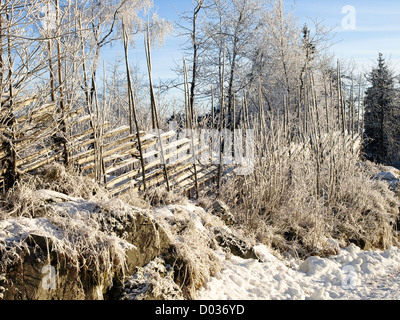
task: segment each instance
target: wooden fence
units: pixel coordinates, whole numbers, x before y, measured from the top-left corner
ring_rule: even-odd
[[[141,147],[145,173],[145,184],[143,184],[143,173],[141,159],[138,147],[138,138],[136,133],[132,134],[128,125],[110,129],[108,123],[97,124],[92,115],[88,114],[84,108],[70,110],[66,108],[62,111],[58,109],[55,103],[46,103],[38,106],[34,97],[9,103],[7,97],[3,97],[0,117],[0,188],[4,191],[11,187],[21,174],[30,173],[49,163],[58,162],[71,166],[102,184],[114,195],[121,193],[131,188],[139,190],[168,183],[169,187],[190,194],[205,184],[215,180],[221,168],[216,164],[212,165],[212,159],[204,165],[192,161],[201,155],[211,154],[209,145],[201,146],[191,137],[176,138],[176,131],[157,133],[140,132]],[[223,172],[230,171],[229,166],[225,166]],[[63,131],[62,125],[69,129]]]
[[[234,169],[237,163],[233,162],[227,165],[220,165],[221,154],[216,154],[211,143],[200,143],[199,139],[189,134],[178,136],[176,131],[148,133],[144,132],[132,133],[130,126],[121,126],[111,129],[109,123],[99,123],[86,108],[58,108],[57,103],[41,103],[34,97],[10,100],[10,97],[3,96],[0,101],[0,190],[6,192],[22,174],[31,173],[49,163],[58,162],[74,168],[81,173],[94,179],[114,195],[120,194],[131,188],[138,190],[162,185],[190,195],[200,190],[202,186],[211,182],[219,182],[222,176]],[[354,153],[359,151],[361,137],[348,135],[344,136],[338,131],[319,138],[320,158],[326,157],[326,153],[339,152],[339,147]],[[305,160],[314,156],[312,152],[315,142],[310,141],[299,144],[292,143],[285,148],[276,151],[270,156],[283,161],[285,157],[301,158]],[[138,135],[140,139],[141,153],[139,149]]]

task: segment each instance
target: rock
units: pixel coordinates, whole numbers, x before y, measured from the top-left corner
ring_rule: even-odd
[[[340,250],[340,246],[338,242],[334,239],[330,238],[328,239],[327,240],[326,247],[325,252],[326,250],[326,254],[331,255],[335,255],[339,254]]]
[[[220,228],[215,228],[215,238],[219,245],[224,248],[229,250],[233,255],[238,256],[244,259],[258,259],[258,258],[253,247],[249,245],[246,241],[233,234],[228,232],[224,229]]]
[[[131,207],[128,211],[122,214],[116,211],[100,212],[92,215],[100,224],[104,232],[117,234],[117,236],[133,245],[133,247],[127,249],[125,253],[126,263],[125,277],[135,273],[137,269],[144,266],[157,257],[169,252],[171,248],[171,242],[165,231],[159,225],[159,224],[150,217],[146,210]],[[114,299],[121,295],[121,289],[124,279],[124,275],[120,269],[114,276],[112,287],[106,294],[107,298]]]
[[[158,256],[166,253],[170,250],[171,244],[170,240],[165,232],[154,219],[152,219],[146,210],[126,205],[120,200],[114,199],[106,204],[98,204],[80,199],[77,201],[59,203],[54,206],[58,211],[63,210],[69,210],[76,214],[77,212],[88,213],[89,211],[90,218],[95,220],[99,225],[101,231],[107,234],[114,234],[119,238],[133,245],[132,247],[126,250],[126,273],[131,274],[136,271],[136,267],[142,267]]]
[[[81,199],[77,203],[74,199],[57,195],[57,201],[48,201],[46,210],[51,210],[67,223],[68,219],[84,219],[79,222],[87,233],[93,232],[97,233],[102,242],[98,246],[109,246],[110,256],[99,257],[97,262],[97,256],[88,257],[92,253],[75,248],[75,240],[79,244],[79,238],[85,236],[76,225],[67,238],[62,231],[45,218],[41,218],[41,224],[37,218],[28,219],[24,218],[28,226],[33,225],[38,228],[38,235],[27,228],[24,232],[24,236],[20,237],[19,225],[15,223],[16,227],[7,227],[7,237],[19,237],[18,240],[3,242],[0,238],[0,276],[0,299],[11,300],[100,300],[114,297],[116,288],[125,281],[124,277],[134,274],[138,268],[142,267],[160,255],[169,252],[171,245],[170,240],[162,228],[143,210],[128,207],[123,215],[118,210],[105,212],[100,207]],[[113,250],[118,247],[112,247],[117,246],[125,251],[125,270],[117,260],[112,260]],[[50,228],[54,233],[50,236],[43,236]],[[43,197],[48,200],[49,193],[43,192]],[[4,226],[13,226],[12,223],[4,223]],[[88,208],[97,212],[88,212]],[[75,236],[73,232],[80,233]],[[69,213],[68,208],[73,210]]]
[[[212,208],[211,213],[217,216],[222,219],[225,223],[226,225],[231,226],[235,224],[235,219],[227,205],[223,202],[219,200],[217,200],[212,204]]]
[[[142,267],[160,255],[167,253],[170,250],[171,244],[170,240],[164,230],[143,210],[136,209],[138,210],[133,209],[125,215],[119,215],[113,212],[104,215],[104,213],[98,213],[97,218],[106,232],[113,232],[119,237],[134,245],[135,247],[127,250],[126,254],[127,260],[128,273],[131,273],[135,271],[137,267]]]
[[[381,172],[374,176],[373,179],[376,180],[380,180],[384,181],[389,185],[389,189],[397,193],[399,192],[399,188],[400,180],[393,172],[388,171],[386,172]]]
[[[173,268],[169,265],[166,266],[164,260],[160,258],[156,258],[145,266],[141,268],[131,277],[127,281],[124,286],[124,291],[120,299],[121,300],[183,300],[184,298],[181,288],[174,281],[174,273]]]
[[[8,266],[4,273],[6,280],[2,282],[4,300],[83,300],[86,296],[85,291],[79,277],[77,269],[71,266],[69,258],[63,254],[58,253],[54,250],[52,241],[48,238],[38,235],[31,234],[24,241],[25,245],[17,249],[16,253],[19,257],[18,262]],[[51,267],[55,268],[56,265],[57,271],[53,272]],[[91,297],[95,299],[99,297]],[[48,245],[49,251],[47,250]]]

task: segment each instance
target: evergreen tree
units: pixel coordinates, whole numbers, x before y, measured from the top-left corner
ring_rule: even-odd
[[[365,115],[364,120],[365,124],[364,139],[364,152],[367,159],[379,163],[390,165],[398,159],[399,149],[399,121],[397,101],[398,92],[395,86],[395,78],[392,71],[388,67],[382,54],[380,52],[378,60],[378,65],[366,76],[371,85],[366,91],[365,103]]]

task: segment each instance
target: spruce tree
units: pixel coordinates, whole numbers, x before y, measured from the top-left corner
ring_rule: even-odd
[[[367,159],[374,162],[388,165],[392,165],[394,161],[398,161],[399,147],[399,124],[398,108],[397,104],[398,100],[398,92],[395,86],[395,78],[392,71],[388,67],[382,54],[380,52],[378,60],[378,65],[366,76],[371,85],[366,91],[365,102],[365,115],[364,119],[365,123],[364,140],[364,153]]]

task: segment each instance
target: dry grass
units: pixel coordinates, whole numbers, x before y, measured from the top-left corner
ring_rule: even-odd
[[[86,199],[108,197],[107,192],[95,182],[89,178],[77,173],[71,169],[67,169],[61,164],[55,163],[46,166],[39,170],[34,176],[36,189],[47,189],[56,191],[74,197],[80,197]]]
[[[144,196],[140,195],[136,189],[130,188],[125,193],[121,194],[118,198],[123,201],[123,202],[132,206],[135,207],[143,209],[150,209],[151,205],[149,201],[144,198]]]
[[[275,131],[275,135],[267,137],[262,157],[260,148],[258,151],[254,174],[247,176],[236,176],[226,182],[221,195],[222,199],[230,205],[240,223],[245,226],[248,234],[253,235],[260,241],[280,251],[290,251],[302,257],[313,254],[330,255],[332,251],[326,239],[335,238],[342,246],[353,242],[363,248],[377,248],[384,249],[398,242],[396,226],[399,213],[399,200],[384,182],[376,181],[370,179],[381,169],[371,163],[364,163],[359,160],[357,144],[343,142],[343,137],[332,135],[321,141],[325,143],[323,151],[317,152],[315,146],[309,140],[296,144],[287,144],[279,131]]]
[[[156,220],[167,233],[173,245],[173,252],[166,259],[167,263],[171,265],[175,271],[175,280],[180,286],[186,298],[191,299],[195,297],[195,291],[199,288],[212,276],[220,270],[221,266],[221,262],[213,248],[215,247],[213,229],[214,227],[223,225],[223,222],[200,208],[186,205],[173,205],[158,209],[154,213]]]
[[[181,204],[185,202],[185,199],[179,194],[172,191],[167,191],[167,190],[164,185],[159,187],[157,187],[151,188],[146,190],[144,197],[148,202],[151,206],[156,207],[164,206],[172,204]]]
[[[37,196],[36,191],[44,189],[51,190],[73,197],[77,197],[89,200],[91,199],[100,200],[109,198],[108,192],[90,179],[65,168],[64,166],[58,163],[52,163],[41,168],[34,174],[24,174],[21,178],[7,193],[1,200],[1,205],[3,213],[3,219],[6,215],[11,216],[35,217],[47,215],[41,203],[41,198]]]

